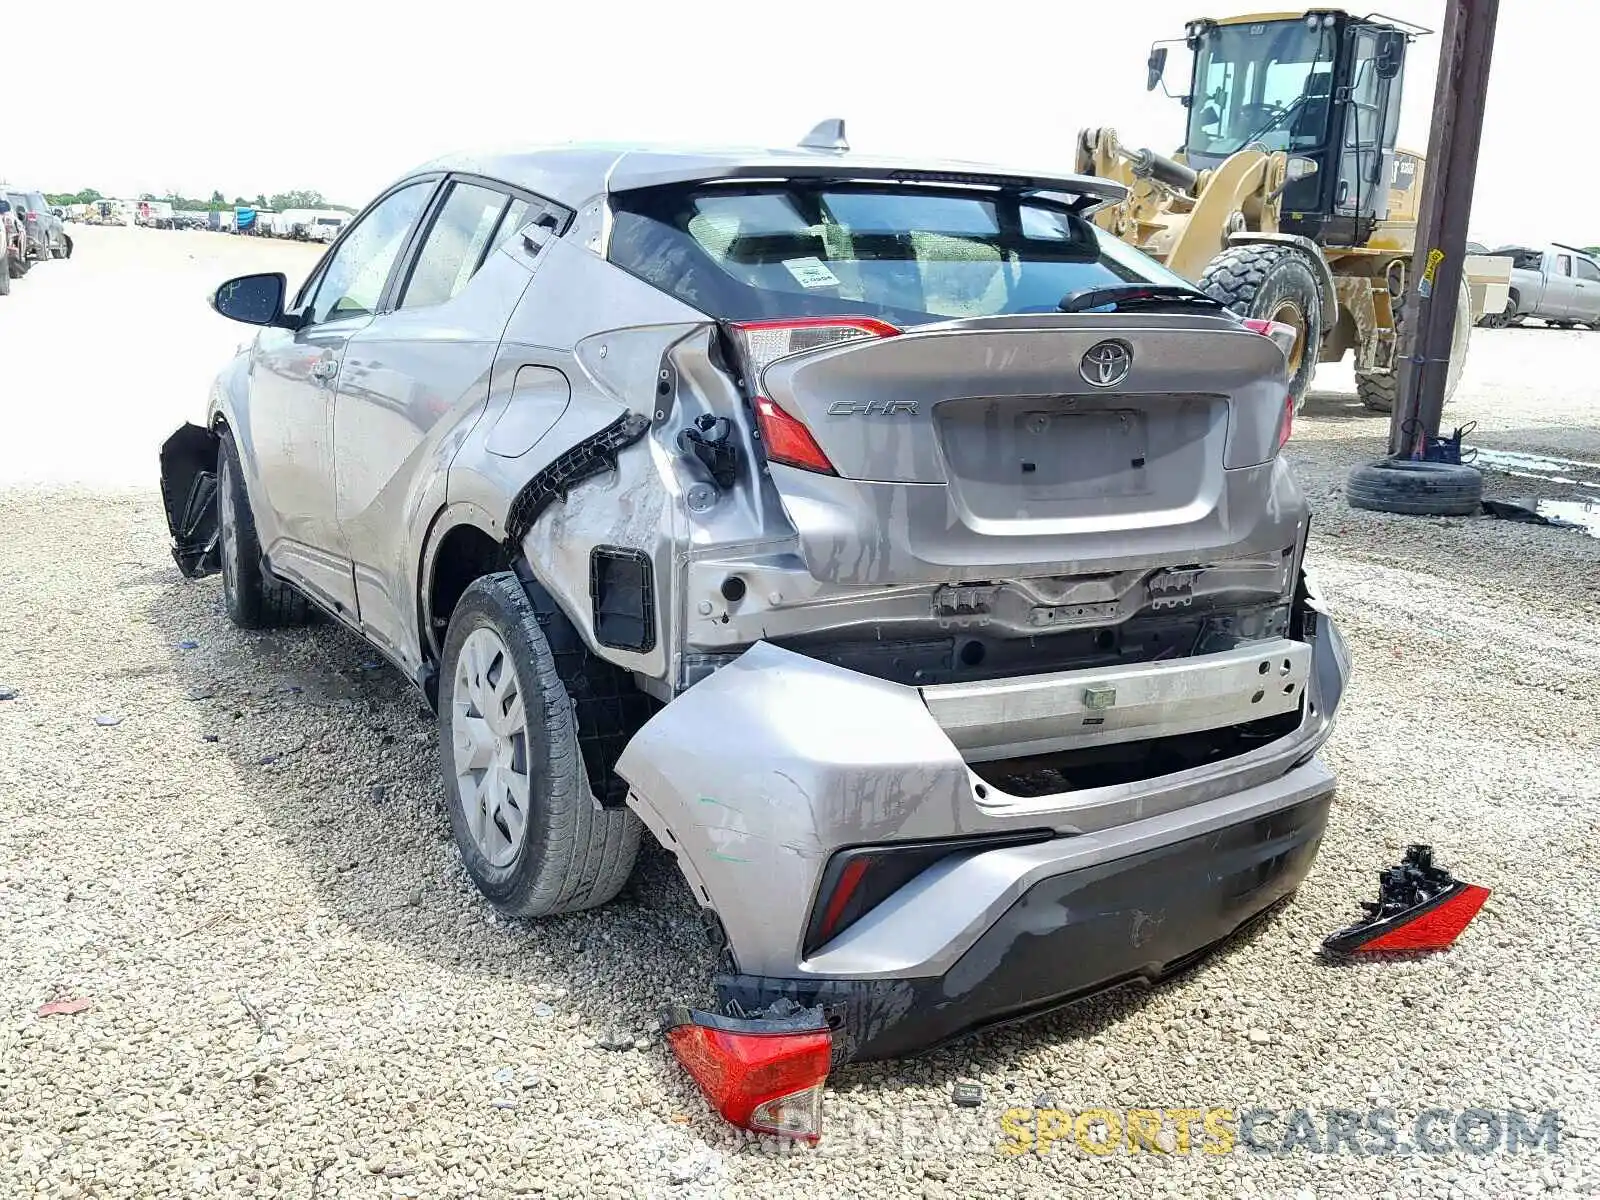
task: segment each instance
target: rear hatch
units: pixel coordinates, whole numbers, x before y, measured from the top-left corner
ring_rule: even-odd
[[[1276,343],[1199,300],[1190,285],[1082,219],[1072,198],[1018,188],[792,181],[683,185],[623,194],[612,239],[612,260],[724,320],[756,414],[772,480],[802,541],[807,568],[821,581],[881,585],[1113,570],[1204,561],[1206,555],[1283,549],[1271,512],[1271,469],[1285,429],[1285,359]],[[1075,294],[1143,284],[1147,294],[1082,312],[1062,312]]]

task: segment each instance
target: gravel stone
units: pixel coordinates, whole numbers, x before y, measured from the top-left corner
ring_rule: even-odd
[[[40,352],[0,355],[0,397],[41,396],[80,416],[69,440],[24,405],[7,410],[0,463],[0,664],[28,693],[0,716],[0,1197],[255,1198],[769,1196],[1456,1197],[1595,1194],[1600,1188],[1600,918],[1593,881],[1600,859],[1600,538],[1480,518],[1448,526],[1347,509],[1340,490],[1351,465],[1380,454],[1387,423],[1359,408],[1347,367],[1322,369],[1287,454],[1316,509],[1309,555],[1351,647],[1356,671],[1326,757],[1341,785],[1316,867],[1292,901],[1200,968],[1156,990],[1120,992],[898,1063],[843,1067],[830,1076],[821,1145],[786,1148],[727,1129],[658,1038],[635,1054],[598,1054],[585,1030],[648,1030],[663,1003],[706,1004],[716,963],[671,856],[651,845],[623,896],[602,910],[534,924],[501,920],[470,888],[449,836],[431,724],[410,687],[332,621],[267,634],[236,631],[223,617],[219,581],[183,582],[171,563],[155,479],[155,448],[179,420],[199,413],[212,375],[246,333],[193,299],[234,274],[283,269],[297,287],[318,249],[269,239],[76,226],[74,259],[37,266],[9,299],[3,341]],[[1046,1153],[1005,1154],[1002,1114],[1032,1099],[1066,1110],[1173,1106],[1293,1109],[1559,1108],[1567,1129],[1559,1153],[1396,1155],[1083,1153],[1068,1136]],[[1480,422],[1469,441],[1600,462],[1600,333],[1479,329],[1448,423]],[[1411,841],[1432,844],[1442,864],[1495,893],[1452,951],[1422,959],[1334,966],[1315,955]],[[131,718],[115,737],[89,737],[83,697]],[[89,1011],[41,1019],[39,1006],[66,995],[93,998]],[[990,1098],[973,1110],[951,1105],[956,1080],[981,1082]],[[1489,476],[1490,495],[1524,496],[1546,485]],[[184,702],[185,689],[215,686],[228,708]],[[373,779],[391,788],[381,806],[367,800]]]

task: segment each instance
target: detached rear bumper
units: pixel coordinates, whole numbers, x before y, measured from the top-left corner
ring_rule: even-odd
[[[751,1015],[781,996],[830,1011],[841,1058],[905,1055],[971,1029],[1028,1015],[1132,978],[1155,979],[1191,960],[1296,888],[1314,861],[1335,784],[1316,757],[1342,696],[1350,662],[1337,630],[1308,585],[1297,601],[1299,636],[1129,671],[1077,671],[964,688],[907,687],[846,670],[762,643],[672,701],[634,736],[618,763],[633,808],[677,859],[698,900],[716,913],[727,936],[728,973],[717,981],[722,1012]],[[855,856],[902,862],[931,848],[927,862],[876,887],[870,862],[852,875],[841,868]],[[1274,716],[1251,721],[1276,696]]]
[[[1122,828],[1112,836],[1085,836],[991,853],[1035,858],[1026,889],[948,969],[933,977],[781,978],[727,973],[716,978],[719,1007],[729,1013],[756,1013],[780,997],[823,1009],[832,1027],[837,1061],[908,1056],[978,1028],[1021,1019],[1130,981],[1154,981],[1196,961],[1298,886],[1312,866],[1327,819],[1334,779],[1315,759],[1276,783],[1192,809],[1180,823],[1164,817]],[[924,893],[923,904],[938,906],[937,886]]]

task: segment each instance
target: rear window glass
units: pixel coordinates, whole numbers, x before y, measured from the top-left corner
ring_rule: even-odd
[[[610,261],[711,316],[731,320],[854,314],[877,316],[904,326],[952,318],[1055,311],[1062,298],[1080,290],[1121,283],[1187,284],[1182,279],[1051,199],[1014,192],[794,183],[777,185],[655,188],[616,195]]]

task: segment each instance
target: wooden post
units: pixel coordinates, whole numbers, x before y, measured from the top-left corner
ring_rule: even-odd
[[[1438,437],[1460,289],[1499,0],[1449,0],[1442,38],[1414,259],[1408,284],[1406,329],[1399,348],[1399,383],[1390,429],[1390,453],[1407,456],[1418,446],[1422,435]],[[1408,437],[1405,429],[1414,417],[1419,422]]]

